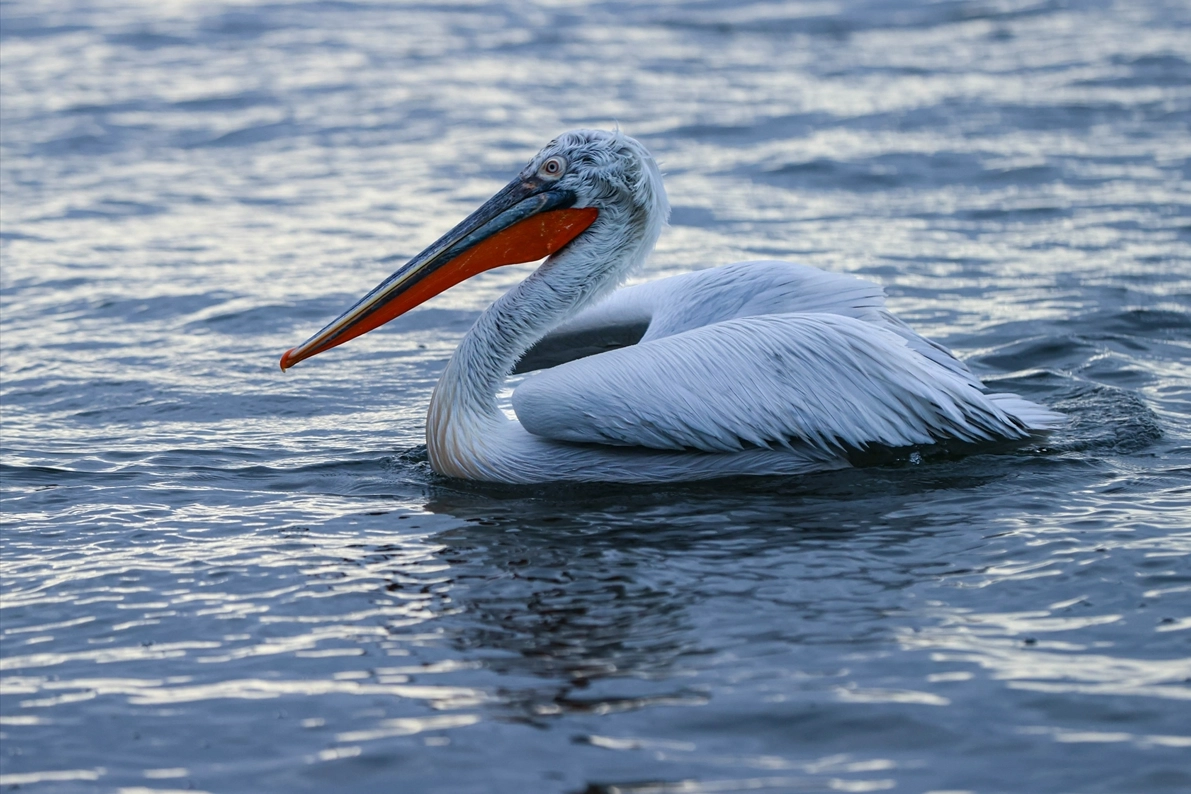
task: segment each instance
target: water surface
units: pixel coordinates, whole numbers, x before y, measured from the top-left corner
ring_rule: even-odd
[[[1184,2],[933,2],[415,3],[383,2],[9,2],[0,6],[3,518],[0,607],[0,785],[41,792],[719,792],[774,791],[1173,792],[1191,789],[1191,239],[1191,13]],[[1015,391],[1068,413],[1071,424],[1043,447],[803,477],[642,489],[598,486],[509,489],[449,482],[430,473],[421,444],[426,401],[446,359],[481,308],[529,271],[523,266],[487,273],[377,332],[282,375],[276,360],[389,273],[480,203],[560,130],[620,123],[662,162],[675,213],[644,278],[750,258],[781,257],[879,281],[902,318],[959,352],[994,388]]]

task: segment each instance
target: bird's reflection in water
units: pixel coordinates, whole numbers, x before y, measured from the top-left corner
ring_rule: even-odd
[[[833,472],[795,480],[751,479],[661,489],[594,486],[522,488],[451,483],[434,486],[426,510],[462,520],[466,525],[435,535],[439,557],[450,566],[451,639],[461,653],[501,676],[500,698],[511,718],[538,721],[555,714],[582,712],[606,713],[654,705],[704,703],[707,693],[693,681],[705,658],[724,649],[727,638],[706,624],[706,605],[713,599],[750,600],[757,588],[781,581],[783,624],[770,627],[781,642],[814,641],[816,620],[835,625],[839,612],[854,606],[822,598],[820,573],[800,570],[800,552],[830,560],[831,576],[852,577],[851,588],[899,578],[889,571],[873,571],[870,556],[874,549],[895,547],[932,530],[922,516],[888,517],[897,506],[937,490],[979,486],[1004,474],[971,467],[966,471],[898,469]]]
[[[593,495],[563,504],[534,495],[493,501],[488,495],[442,490],[426,507],[467,521],[467,527],[440,534],[443,558],[452,563],[453,596],[463,611],[454,640],[463,654],[482,656],[487,667],[511,682],[529,675],[520,690],[503,692],[507,704],[520,716],[536,719],[563,712],[624,710],[662,701],[700,700],[703,696],[662,682],[685,657],[701,652],[696,634],[685,613],[696,592],[681,586],[682,574],[666,575],[665,556],[685,550],[676,530],[662,528],[650,547],[642,543],[642,527],[624,520],[630,511],[641,519],[641,507],[618,504],[615,495]],[[613,695],[592,693],[592,682],[633,678],[641,684]]]

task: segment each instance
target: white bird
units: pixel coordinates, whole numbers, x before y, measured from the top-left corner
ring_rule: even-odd
[[[1021,441],[1060,426],[1063,416],[1012,394],[988,394],[979,380],[946,349],[922,337],[885,310],[883,289],[870,281],[779,261],[741,262],[612,291],[645,261],[668,217],[669,207],[658,166],[640,142],[618,132],[576,129],[549,143],[502,191],[309,340],[283,354],[282,369],[373,329],[484,269],[547,258],[537,270],[490,306],[476,321],[446,366],[430,401],[426,430],[429,459],[435,472],[453,477],[510,483],[558,481],[662,482],[744,475],[798,474],[847,467],[857,452],[875,448],[911,448],[951,442]],[[497,393],[527,351],[523,368],[553,364],[522,382],[511,395],[516,422],[499,409]]]

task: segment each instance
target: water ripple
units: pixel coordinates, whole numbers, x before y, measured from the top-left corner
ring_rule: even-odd
[[[442,791],[659,792],[965,790],[1185,791],[1191,612],[1191,225],[1191,78],[1185,2],[891,2],[463,3],[132,4],[86,0],[0,5],[0,90],[3,94],[0,356],[0,785],[40,791]],[[487,273],[302,372],[281,375],[275,359],[467,213],[560,129],[618,123],[659,156],[675,210],[647,276],[670,275],[742,258],[781,257],[880,281],[899,316],[958,351],[990,385],[1056,406],[1069,426],[1040,446],[994,454],[886,460],[878,467],[809,477],[654,488],[504,488],[447,481],[430,472],[422,436],[426,403],[446,358],[483,307],[529,271],[521,266]]]

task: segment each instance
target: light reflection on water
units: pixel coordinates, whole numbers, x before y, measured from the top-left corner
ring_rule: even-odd
[[[0,275],[4,520],[0,616],[0,783],[40,791],[299,790],[649,792],[957,790],[1176,791],[1187,789],[1191,547],[1191,243],[1187,235],[1191,100],[1185,5],[1155,1],[1131,4],[934,3],[402,4],[17,3],[3,6]],[[443,363],[478,311],[530,268],[496,270],[297,372],[280,375],[275,359],[386,275],[490,194],[554,133],[619,121],[661,160],[675,211],[647,278],[754,256],[788,258],[881,281],[900,316],[961,352],[997,389],[1018,391],[1069,413],[1071,426],[1045,449],[784,480],[662,488],[490,488],[434,478],[419,447],[426,403]]]

